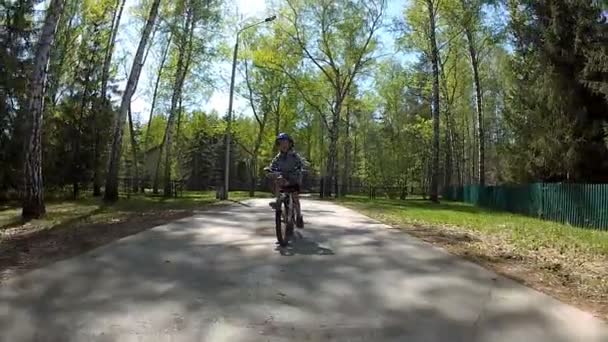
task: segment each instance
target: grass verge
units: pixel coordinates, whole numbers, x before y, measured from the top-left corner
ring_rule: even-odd
[[[347,197],[339,202],[373,218],[399,228],[430,243],[441,246],[453,254],[464,257],[563,301],[580,307],[608,321],[608,232],[584,229],[509,213],[488,210],[461,203],[447,202],[436,204],[420,200],[409,200],[405,201],[378,199],[372,201],[362,197]]]
[[[171,221],[192,215],[195,210],[224,203],[216,200],[214,192],[184,192],[183,196],[176,198],[169,198],[146,196],[133,196],[129,198],[123,198],[114,204],[106,205],[98,198],[86,198],[76,201],[53,201],[46,204],[47,213],[44,218],[24,223],[20,217],[20,208],[8,205],[0,207],[0,283],[17,274],[46,265],[53,262],[71,257],[116,240]],[[238,201],[249,198],[246,192],[231,192],[231,201]],[[260,197],[267,195],[261,192]]]

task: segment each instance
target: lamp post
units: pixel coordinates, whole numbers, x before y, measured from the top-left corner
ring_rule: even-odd
[[[239,39],[239,35],[244,31],[248,29],[264,23],[270,22],[276,19],[276,16],[271,16],[261,21],[244,27],[237,32],[236,37],[233,54],[230,88],[229,93],[229,100],[227,120],[227,126],[225,144],[226,144],[225,155],[225,162],[224,187],[222,192],[219,197],[223,200],[227,200],[229,191],[230,157],[231,134],[232,118],[233,98],[235,78]]]

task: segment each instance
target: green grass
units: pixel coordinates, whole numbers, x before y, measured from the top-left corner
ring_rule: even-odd
[[[375,218],[397,224],[416,224],[428,226],[447,226],[463,228],[484,235],[492,235],[504,237],[518,249],[527,250],[538,250],[542,248],[550,248],[565,252],[608,255],[608,232],[580,228],[510,213],[488,210],[463,203],[447,202],[437,204],[421,200],[407,200],[403,201],[383,199],[370,200],[363,197],[348,197],[340,201]]]
[[[37,230],[48,229],[78,221],[90,223],[106,222],[114,220],[120,220],[131,215],[136,215],[148,212],[179,211],[187,211],[199,209],[209,205],[223,203],[215,199],[215,191],[203,191],[199,192],[187,191],[177,198],[165,198],[161,196],[149,196],[135,195],[127,198],[123,197],[117,202],[113,204],[106,204],[99,198],[88,197],[74,201],[50,201],[46,203],[47,214],[41,219],[28,222],[27,226],[35,227]],[[21,211],[17,203],[0,207],[0,237],[1,232],[11,228],[22,227],[24,223],[20,216]],[[241,201],[249,198],[248,192],[230,192],[230,201]],[[256,193],[256,197],[271,197],[266,193]]]

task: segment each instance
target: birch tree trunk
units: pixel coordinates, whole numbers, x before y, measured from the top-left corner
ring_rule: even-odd
[[[347,105],[346,115],[345,120],[345,130],[344,153],[344,158],[343,156],[344,162],[343,169],[342,184],[341,195],[346,196],[349,190],[349,186],[350,173],[349,175],[350,169],[350,151],[351,147],[350,136],[350,124],[351,108]]]
[[[167,132],[165,131],[159,150],[158,158],[156,164],[155,172],[153,182],[153,194],[158,194],[158,190],[160,181],[160,170],[162,163],[162,157],[164,149],[166,139],[167,135]]]
[[[163,52],[158,70],[154,88],[153,93],[151,105],[144,141],[144,146],[143,151],[144,155],[143,157],[144,163],[148,159],[147,153],[150,147],[150,134],[151,124],[153,117],[157,99],[163,69],[164,69],[168,54],[170,45],[171,45],[172,36],[170,35],[167,41],[167,44]]]
[[[165,158],[164,181],[164,196],[169,198],[172,194],[171,173],[171,159],[173,131],[176,117],[179,115],[179,102],[181,95],[185,78],[187,73],[192,51],[194,29],[195,25],[193,15],[193,8],[189,7],[187,17],[184,27],[183,37],[180,42],[178,58],[172,97],[171,102],[170,114],[168,120],[165,133]]]
[[[117,34],[124,7],[126,0],[118,0],[117,2],[112,21],[112,30],[107,43],[106,52],[104,59],[102,74],[101,91],[101,107],[94,111],[93,125],[95,125],[94,132],[95,136],[94,147],[93,183],[93,196],[101,196],[101,155],[102,151],[101,142],[101,138],[98,127],[97,116],[101,110],[106,110],[110,107],[107,98],[107,85],[109,78],[109,74],[114,48]]]
[[[432,103],[431,107],[433,123],[433,136],[432,155],[431,178],[430,199],[434,202],[439,202],[438,185],[439,187],[439,159],[440,137],[440,113],[439,109],[440,104],[439,93],[439,54],[436,39],[435,6],[433,0],[427,0],[427,8],[429,16],[429,43],[431,55],[431,59],[433,74],[432,97]]]
[[[336,165],[337,153],[337,146],[339,134],[339,122],[340,118],[339,115],[341,108],[342,100],[338,98],[332,111],[332,121],[329,133],[330,138],[328,155],[326,167],[326,180],[324,184],[324,194],[327,198],[331,196],[333,187],[337,187],[337,180],[336,173],[337,169]],[[336,193],[337,189],[333,189]]]
[[[479,185],[483,186],[485,183],[485,137],[483,123],[483,97],[479,73],[479,62],[477,52],[475,45],[475,39],[472,31],[469,27],[465,27],[465,35],[467,39],[469,55],[473,72],[473,76],[476,96],[476,121],[478,158],[477,181]]]
[[[116,5],[117,7],[114,13],[112,31],[109,38],[107,43],[106,54],[104,60],[102,75],[101,94],[103,99],[106,99],[107,95],[107,84],[109,80],[109,76],[112,58],[118,30],[122,15],[126,0],[118,0]]]
[[[22,203],[22,217],[26,220],[42,217],[45,213],[45,209],[43,191],[41,135],[42,131],[46,78],[51,49],[55,36],[59,19],[63,10],[64,0],[52,0],[47,10],[45,20],[37,46],[29,87],[30,91],[28,105],[29,121],[25,139],[24,178],[24,185]]]
[[[154,0],[151,7],[150,11],[133,63],[125,91],[122,98],[120,109],[116,114],[113,130],[113,138],[105,189],[105,194],[104,199],[107,201],[116,201],[118,198],[118,175],[119,171],[121,154],[124,125],[126,115],[143,66],[143,57],[148,39],[155,23],[160,3],[160,0]]]
[[[128,118],[130,138],[131,144],[132,156],[133,160],[134,174],[132,185],[133,193],[137,193],[138,189],[138,185],[140,181],[140,176],[138,162],[138,153],[137,142],[135,136],[135,132],[133,123],[131,106],[129,106],[128,111]]]

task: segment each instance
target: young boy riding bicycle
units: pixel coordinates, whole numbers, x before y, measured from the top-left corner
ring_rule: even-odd
[[[276,143],[279,147],[279,153],[274,157],[270,166],[264,169],[271,172],[275,175],[273,180],[272,191],[275,196],[281,188],[294,191],[294,195],[295,207],[297,215],[296,221],[296,225],[299,229],[303,227],[303,219],[300,208],[299,196],[300,188],[302,181],[302,175],[305,161],[294,149],[294,141],[287,133],[280,133],[276,139]],[[269,205],[276,209],[277,202],[273,201]]]

